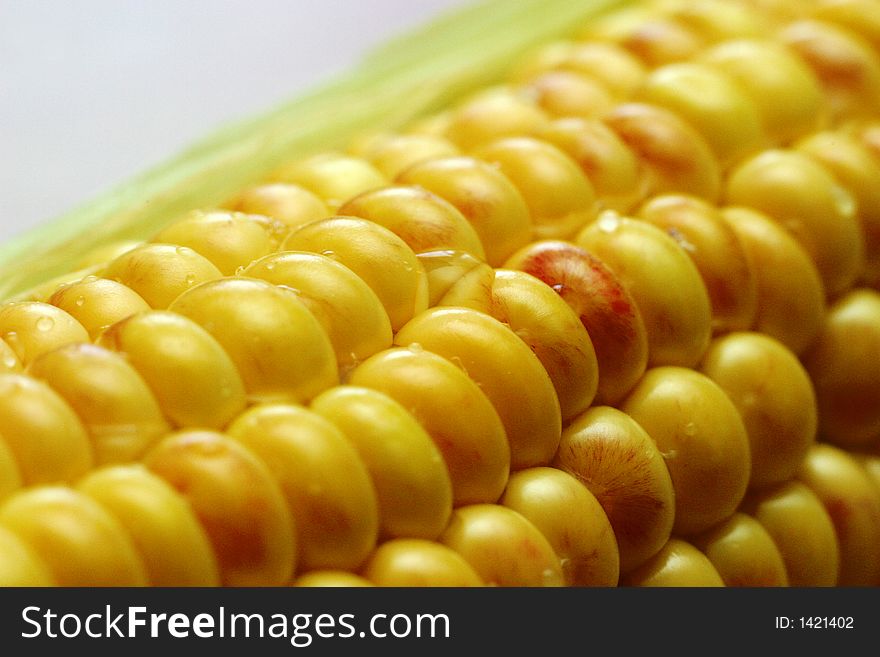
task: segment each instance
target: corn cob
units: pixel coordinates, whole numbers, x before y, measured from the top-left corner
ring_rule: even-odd
[[[139,240],[80,254],[67,270],[27,268],[3,289],[9,301],[0,312],[0,585],[467,586],[880,585],[880,295],[877,290],[880,75],[880,7],[870,0],[657,1],[584,21],[588,4],[553,2],[559,13],[542,24],[543,43],[519,39],[520,61],[456,99],[457,83],[406,116],[395,114],[363,133],[351,125],[348,144],[296,144],[259,154],[243,130],[233,131],[251,160],[244,170],[211,177],[200,199],[167,196],[157,211],[110,220],[106,235]],[[282,115],[266,119],[269,131],[283,127]]]

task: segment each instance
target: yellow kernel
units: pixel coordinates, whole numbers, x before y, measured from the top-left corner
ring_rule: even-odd
[[[778,144],[783,144],[817,129],[825,122],[827,110],[819,82],[811,69],[793,53],[773,41],[739,39],[723,42],[700,55],[700,61],[728,75],[740,85],[755,105],[760,115],[765,134]]]
[[[549,463],[558,445],[561,429],[560,407],[552,382],[537,357],[510,329],[490,316],[468,308],[436,307],[417,316],[395,335],[395,344],[405,346],[415,343],[456,363],[482,390],[492,402],[504,425],[511,451],[511,468],[516,469]]]
[[[812,446],[798,474],[798,479],[807,485],[818,497],[827,511],[835,529],[840,550],[840,570],[837,585],[845,587],[864,586],[876,586],[880,580],[880,553],[876,550],[880,540],[880,492],[871,480],[867,472],[854,457],[842,449],[826,444]]]
[[[732,514],[744,497],[749,483],[751,467],[749,438],[737,408],[720,387],[704,375],[689,369],[676,367],[660,367],[649,370],[619,408],[642,426],[655,442],[667,465],[675,492],[675,533],[685,535],[703,531]]]
[[[143,560],[151,586],[217,586],[220,582],[218,565],[209,540],[194,511],[183,497],[166,482],[140,465],[130,466],[115,466],[94,471],[77,483],[76,489],[96,501],[125,528]]]
[[[364,218],[383,226],[397,235],[417,254],[430,251],[445,250],[457,250],[469,253],[481,260],[485,259],[484,249],[474,228],[456,207],[437,195],[419,187],[391,186],[364,193],[350,200],[339,209],[340,214]]]
[[[186,500],[210,540],[218,562],[222,584],[228,586],[280,586],[289,582],[297,564],[297,549],[294,519],[290,514],[280,487],[265,464],[252,452],[225,435],[209,431],[182,431],[167,436],[146,455],[143,462],[149,470],[163,479]]]
[[[528,208],[523,198],[513,183],[496,168],[475,158],[465,157],[432,159],[420,162],[402,172],[396,182],[407,185],[418,185],[445,199],[458,209],[473,226],[482,243],[488,264],[498,266],[514,251],[529,242],[532,232],[532,226]]]
[[[256,405],[238,417],[228,428],[228,434],[262,460],[280,486],[291,515],[296,521],[298,567],[304,570],[323,569],[340,569],[355,570],[371,552],[377,539],[379,519],[376,495],[367,469],[354,447],[340,430],[325,418],[302,407],[279,405]]]
[[[625,573],[643,564],[660,550],[668,540],[673,526],[675,506],[673,484],[663,458],[649,435],[631,417],[616,409],[605,406],[597,406],[590,409],[570,423],[563,432],[553,466],[567,472],[588,488],[602,507],[613,529],[618,547],[620,572]]]
[[[289,251],[280,251],[257,260],[242,272],[242,276],[257,278],[294,290],[299,299],[321,324],[333,346],[341,376],[364,359],[377,352],[391,346],[392,332],[389,318],[380,300],[369,286],[351,270],[335,260],[319,254]]]
[[[386,394],[408,410],[429,435],[441,453],[451,480],[454,505],[497,501],[503,491],[510,470],[510,449],[501,419],[484,392],[456,365],[418,345],[379,352],[365,361],[350,374],[349,384],[375,389]]]
[[[780,341],[797,354],[801,354],[820,332],[825,314],[825,294],[823,284],[815,265],[806,252],[793,236],[777,223],[762,213],[743,207],[725,207],[720,209],[724,218],[736,233],[751,263],[757,286],[757,308],[754,328]]]
[[[273,182],[291,183],[302,186],[320,197],[331,212],[335,212],[343,203],[360,193],[386,185],[387,181],[384,175],[366,160],[334,152],[328,152],[315,155],[289,164],[276,171],[271,178]]]
[[[880,356],[880,293],[867,289],[855,289],[843,296],[830,308],[823,329],[815,342],[803,355],[803,362],[814,384],[818,403],[820,435],[822,439],[848,449],[867,448],[876,445],[880,434],[880,370],[876,365]]]
[[[478,504],[459,508],[455,511],[449,524],[440,541],[461,555],[486,584],[492,586],[525,587],[558,587],[564,584],[560,561],[547,540],[535,526],[522,515],[506,507],[493,504]]]
[[[788,578],[783,557],[767,530],[756,520],[750,516],[738,512],[725,521],[701,534],[690,538],[692,544],[708,557],[728,587],[781,587],[788,586]]]
[[[403,134],[401,135],[388,135],[376,138],[361,154],[386,176],[389,180],[393,180],[398,174],[410,166],[421,160],[432,158],[455,156],[459,154],[458,148],[449,140],[439,135],[423,134]],[[341,209],[339,214],[350,214]]]
[[[173,425],[180,427],[197,427],[222,428],[245,407],[245,388],[231,358],[217,341],[196,323],[180,315],[164,311],[149,311],[131,317],[116,324],[103,333],[98,343],[102,347],[122,353],[150,388],[164,414]]]
[[[0,525],[12,531],[43,561],[57,584],[65,587],[144,586],[149,582],[143,561],[126,529],[104,508],[87,496],[69,488],[48,486],[22,491],[6,500],[0,509]]]
[[[410,537],[435,539],[445,527],[452,509],[452,483],[441,453],[427,432],[403,405],[379,391],[355,386],[339,386],[326,391],[312,401],[310,408],[336,426],[354,446],[370,475],[378,502],[380,530],[382,537]]]
[[[331,215],[329,208],[317,195],[300,186],[287,183],[267,183],[249,187],[244,190],[234,199],[227,204],[231,210],[254,215],[263,215],[281,222],[288,227],[293,228]]]
[[[453,110],[450,121],[444,136],[465,151],[477,148],[484,144],[497,139],[514,135],[527,134],[543,123],[549,118],[525,92],[501,87],[481,92],[469,99]]]
[[[880,286],[880,160],[874,157],[868,147],[855,136],[838,131],[816,132],[796,143],[795,148],[813,158],[829,171],[841,185],[852,195],[856,205],[856,217],[859,221],[865,245],[865,265],[860,280],[874,287]]]
[[[718,199],[721,187],[721,174],[719,164],[708,143],[702,135],[676,115],[660,107],[639,103],[626,103],[616,107],[603,120],[637,156],[645,170],[644,196],[675,192],[691,194],[712,202]]]
[[[527,205],[533,225],[533,238],[569,238],[595,217],[595,193],[591,183],[573,160],[562,151],[549,143],[529,137],[512,137],[489,143],[474,152],[475,156],[497,167],[517,188]]]
[[[611,93],[601,82],[589,77],[573,71],[549,71],[539,75],[525,83],[520,89],[523,94],[530,98],[551,117],[581,117],[588,118],[597,117],[609,110],[614,103]],[[542,122],[528,130],[521,130],[518,134],[524,134],[541,128]]]
[[[575,161],[590,181],[595,191],[598,207],[625,212],[629,210],[641,199],[645,187],[641,166],[635,152],[627,146],[613,130],[601,121],[572,118],[564,118],[549,123],[536,132],[535,136],[556,146]]]
[[[63,397],[80,418],[91,440],[96,464],[121,463],[137,460],[154,441],[170,429],[151,390],[132,365],[122,356],[99,346],[88,344],[70,344],[42,355],[29,368],[30,375],[44,380]]]
[[[611,270],[599,260],[571,243],[560,241],[539,241],[519,250],[505,263],[505,267],[523,271],[541,280],[565,301],[578,317],[586,330],[593,346],[599,371],[595,401],[602,403],[617,403],[642,375],[646,369],[648,356],[648,345],[646,329],[635,301]]]
[[[777,36],[781,42],[799,56],[812,70],[821,83],[833,123],[845,119],[874,116],[880,107],[880,55],[859,35],[831,23],[819,20],[800,20],[786,25]]]
[[[523,62],[514,73],[514,78],[520,81],[530,79],[542,72],[552,70],[560,70],[573,71],[593,78],[605,85],[615,99],[621,100],[629,97],[643,84],[646,73],[644,65],[634,56],[619,45],[594,41],[558,41],[540,47],[525,57]]]
[[[250,400],[304,402],[338,382],[337,365],[332,345],[322,326],[293,292],[255,278],[235,277],[208,282],[184,292],[168,309],[189,318],[210,333],[229,355],[238,370]]]
[[[500,269],[495,271],[491,285],[490,314],[508,327],[531,348],[547,371],[558,397],[563,421],[567,421],[590,406],[595,396],[598,384],[599,369],[592,341],[579,317],[559,295],[541,280],[521,271]]]
[[[279,241],[278,230],[273,231],[271,220],[261,216],[227,211],[193,211],[162,230],[152,238],[154,242],[173,244],[190,248],[212,262],[224,276],[228,276],[233,274],[240,268],[276,249]]]
[[[32,548],[12,531],[0,525],[0,587],[47,587],[56,585],[53,576],[47,566]]]
[[[855,206],[852,196],[842,188],[830,173],[805,154],[792,150],[766,150],[740,164],[730,175],[727,181],[725,195],[727,204],[747,206],[767,214],[793,235],[812,258],[818,269],[829,297],[835,297],[852,285],[863,270],[865,244],[855,213]]]
[[[611,525],[602,507],[593,494],[573,476],[556,468],[538,467],[519,471],[511,475],[501,504],[518,512],[534,524],[548,540],[559,558],[566,584],[570,586],[616,586],[619,578],[619,554],[617,541]]]
[[[840,559],[840,551],[833,523],[818,497],[805,484],[793,481],[750,494],[743,503],[742,510],[756,518],[771,536],[783,557],[790,587],[828,587],[837,585]]]
[[[106,278],[88,277],[79,281],[62,286],[49,298],[49,302],[67,312],[87,330],[91,339],[95,339],[103,329],[138,312],[151,309],[147,303],[135,292],[121,283]]]
[[[710,340],[712,326],[711,303],[699,271],[684,249],[671,236],[651,224],[607,213],[601,216],[578,235],[577,244],[604,262],[616,275],[635,300],[644,323],[648,342],[648,365],[677,365],[690,368],[698,362]]]
[[[427,307],[428,299],[428,287],[425,272],[411,248],[389,229],[365,219],[341,216],[318,221],[301,227],[290,234],[283,244],[283,249],[319,253],[337,260],[359,276],[373,291],[383,304],[391,322],[392,329],[396,330],[413,316]]]
[[[152,243],[139,246],[122,254],[109,264],[103,274],[107,278],[117,281],[129,287],[142,297],[154,309],[165,309],[183,292],[193,286],[206,281],[220,278],[222,275],[218,268],[207,259],[190,248],[171,244],[159,244]]]
[[[749,438],[751,459],[751,487],[760,487],[783,482],[793,477],[816,438],[817,422],[816,396],[809,376],[795,355],[776,340],[760,333],[740,332],[721,336],[711,343],[699,369],[722,388],[737,408],[745,426]]]
[[[748,330],[753,324],[758,302],[756,274],[736,233],[726,222],[716,207],[697,198],[685,195],[662,195],[649,200],[637,210],[637,217],[659,227],[676,240],[696,266],[709,295],[712,311],[712,328],[715,333],[735,330]]]
[[[766,141],[759,112],[755,103],[732,79],[713,67],[691,62],[682,62],[663,66],[651,72],[638,95],[639,100],[663,107],[678,114],[702,135],[723,167],[761,148]]]
[[[362,570],[363,575],[377,586],[392,587],[481,587],[483,583],[479,576],[468,562],[458,553],[442,544],[422,539],[410,539],[398,538],[384,543],[378,547],[364,566]]]
[[[43,382],[22,374],[1,374],[0,379],[0,438],[14,457],[22,483],[26,486],[39,484],[71,481],[82,475],[92,467],[94,462],[93,450],[87,434],[76,414],[62,397]],[[7,466],[7,478],[11,475]]]
[[[63,310],[52,305],[40,302],[23,301],[6,303],[0,307],[0,336],[15,353],[21,363],[26,366],[40,355],[66,344],[81,342],[89,342],[88,332],[75,318]]]
[[[720,575],[710,560],[692,544],[677,538],[671,538],[663,548],[645,564],[621,577],[621,586],[632,587],[723,587],[724,583]]]

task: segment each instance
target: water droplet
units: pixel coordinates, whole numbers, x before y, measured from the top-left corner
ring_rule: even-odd
[[[697,251],[696,247],[693,243],[689,242],[685,235],[676,228],[671,226],[667,231],[667,232],[679,245],[684,250],[692,253]]]
[[[612,233],[618,230],[621,224],[621,218],[616,212],[610,211],[606,211],[601,214],[597,220],[598,229],[607,233]]]
[[[99,280],[99,277],[94,275],[87,275],[79,282],[84,283],[91,283],[96,281]]]
[[[274,270],[275,266],[276,266],[274,262],[270,262],[266,263],[265,268],[268,272]]]
[[[413,353],[421,353],[425,350],[419,342],[413,342],[408,345],[408,349]]]
[[[697,428],[694,422],[689,422],[684,426],[684,431],[685,435],[693,437],[697,432]]]
[[[546,586],[558,585],[560,582],[559,576],[557,572],[550,568],[546,568],[542,573],[542,578]]]
[[[13,353],[7,353],[3,355],[2,362],[5,367],[9,369],[13,369],[17,368],[18,364],[18,360]]]
[[[45,332],[51,330],[55,324],[54,320],[51,317],[45,316],[39,318],[36,323],[36,326],[39,331]]]
[[[849,217],[855,216],[857,207],[856,202],[852,194],[842,187],[838,185],[832,186],[832,191],[834,198],[834,202],[838,210],[843,214]]]
[[[80,295],[75,300],[75,305],[79,307],[83,306],[85,302],[85,300],[84,296]]]
[[[236,268],[235,273],[236,276],[241,276],[245,269],[245,265],[241,265]]]
[[[566,286],[562,283],[556,283],[551,286],[554,291],[558,294],[562,294],[566,288]]]
[[[321,256],[322,255],[329,258],[334,258],[336,257],[336,253],[332,250],[325,250],[321,252]]]
[[[192,273],[188,273],[185,278],[185,281],[187,286],[191,286],[195,283],[196,279],[196,275]]]

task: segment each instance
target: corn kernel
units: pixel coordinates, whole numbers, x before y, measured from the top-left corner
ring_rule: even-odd
[[[282,245],[282,249],[319,253],[337,260],[359,276],[375,293],[381,301],[395,331],[412,317],[427,307],[428,287],[424,270],[410,247],[390,230],[378,224],[360,218],[340,216],[319,221],[303,226],[291,233]]]
[[[169,428],[156,399],[147,384],[124,356],[95,345],[78,343],[65,346],[45,354],[33,362],[28,371],[30,375],[42,379],[61,395],[79,417],[91,440],[96,465],[136,461]]]
[[[220,569],[221,583],[228,586],[279,586],[288,583],[297,565],[297,547],[294,520],[290,514],[281,489],[268,468],[258,457],[236,441],[222,434],[208,431],[183,431],[168,435],[145,456],[144,463],[149,470],[163,479],[183,497],[194,512],[210,541]]]
[[[603,508],[614,532],[618,547],[620,573],[626,573],[642,565],[665,545],[672,531],[675,510],[674,491],[669,472],[657,447],[645,430],[625,413],[607,406],[595,406],[568,424],[563,433],[553,466],[569,473],[588,488]]]
[[[149,243],[125,252],[109,264],[103,272],[103,276],[121,283],[130,288],[143,298],[151,308],[159,310],[165,309],[182,293],[195,285],[223,277],[218,268],[191,248],[169,244],[161,244]]]
[[[386,394],[407,409],[428,433],[443,456],[452,484],[453,504],[457,506],[481,502],[495,502],[500,497],[506,484],[510,468],[510,449],[503,424],[496,410],[486,395],[463,371],[447,360],[415,344],[407,348],[397,348],[381,352],[366,360],[351,373],[348,383],[374,389]]]
[[[395,539],[382,544],[377,548],[363,568],[363,575],[377,586],[392,587],[478,587],[483,586],[483,582],[470,564],[458,553],[442,544],[418,539]]]
[[[337,364],[331,343],[319,322],[293,292],[258,279],[241,277],[211,281],[190,289],[175,300],[168,310],[188,318],[202,327],[226,350],[240,374],[249,399],[253,401],[306,401],[338,382]]]
[[[98,342],[99,346],[125,354],[129,364],[134,367],[150,388],[164,414],[172,424],[178,427],[197,427],[222,428],[244,408],[246,404],[244,384],[230,357],[219,343],[199,325],[183,316],[165,311],[149,311],[131,317],[114,325],[104,332]]]
[[[469,157],[431,159],[420,162],[402,172],[396,182],[407,185],[418,185],[447,200],[460,211],[473,226],[482,243],[488,264],[498,266],[515,250],[528,243],[532,232],[532,225],[527,205],[515,186],[498,170],[485,162]]]
[[[291,514],[296,521],[298,567],[304,570],[323,569],[356,570],[372,550],[377,540],[379,519],[376,495],[367,469],[354,447],[340,430],[327,419],[302,407],[278,404],[252,406],[228,427],[228,434],[262,460],[280,486]]]
[[[45,383],[21,374],[1,374],[0,379],[0,438],[14,457],[23,484],[27,486],[38,484],[71,481],[84,474],[93,466],[94,460],[93,448],[80,420],[64,399]],[[15,479],[7,465],[6,472],[8,488]]]
[[[452,484],[441,453],[427,432],[403,406],[390,397],[378,391],[356,386],[339,386],[324,392],[311,402],[310,409],[336,425],[354,446],[370,475],[377,496],[381,537],[437,538],[445,527],[452,509]]]
[[[522,515],[506,507],[493,504],[476,504],[457,509],[441,539],[442,543],[459,553],[488,586],[537,587],[557,587],[563,585],[563,577],[559,560],[548,541],[535,526]]]
[[[535,525],[548,540],[559,558],[567,586],[616,586],[619,578],[619,554],[617,542],[610,523],[603,509],[592,493],[575,478],[561,470],[545,467],[537,467],[518,471],[511,476],[500,503],[518,512]]]
[[[502,421],[510,444],[511,468],[516,469],[549,463],[558,445],[561,428],[560,406],[552,382],[537,357],[511,330],[490,316],[472,309],[437,307],[415,317],[395,335],[395,345],[406,346],[416,343],[426,350],[439,354],[456,364],[474,380],[491,401]]]

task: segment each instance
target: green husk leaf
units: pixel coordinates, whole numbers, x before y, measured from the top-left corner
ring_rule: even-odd
[[[485,0],[450,13],[378,48],[349,73],[258,117],[227,126],[176,157],[68,213],[0,246],[0,298],[8,299],[78,269],[84,257],[93,249],[119,241],[147,239],[187,210],[217,206],[244,187],[258,181],[286,161],[314,152],[342,148],[362,132],[395,129],[448,105],[466,93],[500,80],[516,57],[527,49],[550,39],[567,36],[587,20],[626,3],[622,0]]]

